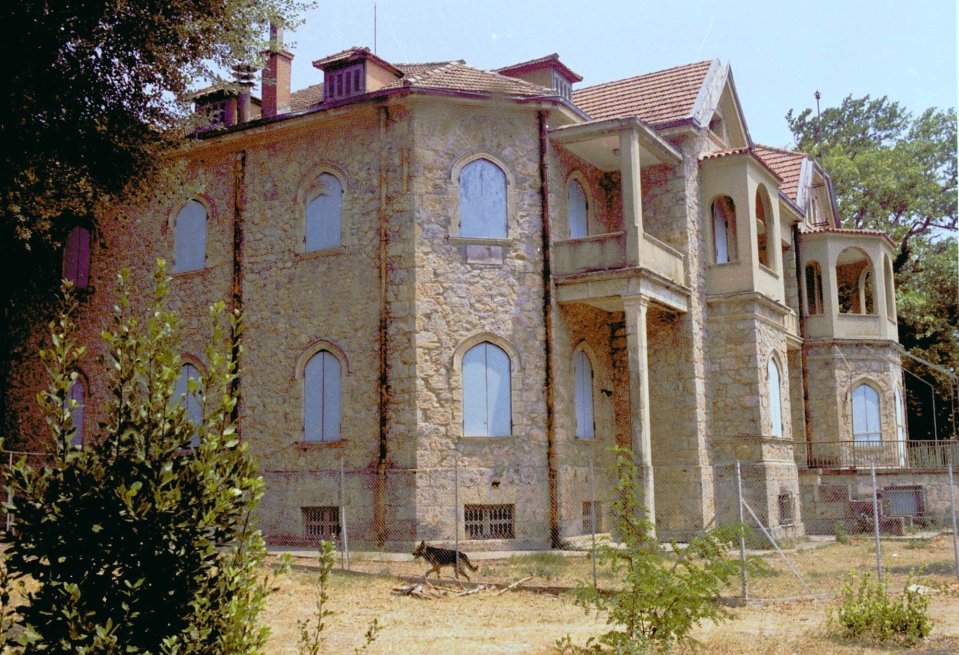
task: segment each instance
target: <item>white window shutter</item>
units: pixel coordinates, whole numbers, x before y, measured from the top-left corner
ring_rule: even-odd
[[[499,238],[507,238],[507,181],[505,173],[495,164],[486,159],[477,159],[464,166],[459,175],[459,205],[460,235],[466,237]]]
[[[308,201],[306,209],[305,246],[306,251],[313,251],[339,247],[342,243],[342,207],[343,191],[341,183],[335,176],[325,172],[319,179],[320,192]]]
[[[174,232],[174,261],[173,272],[177,273],[203,269],[205,265],[207,229],[207,217],[206,208],[198,201],[192,200],[182,208],[175,219]]]

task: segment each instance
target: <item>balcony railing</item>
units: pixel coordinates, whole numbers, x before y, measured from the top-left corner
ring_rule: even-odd
[[[796,448],[798,464],[810,468],[833,469],[857,469],[870,467],[904,469],[944,468],[950,465],[959,466],[959,440],[927,441],[906,441],[838,441],[805,443],[805,460],[803,461],[803,448]]]

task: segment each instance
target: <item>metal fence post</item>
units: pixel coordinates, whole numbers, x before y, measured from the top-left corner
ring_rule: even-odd
[[[871,466],[872,492],[873,516],[877,565],[877,575],[880,582],[883,580],[882,560],[881,552],[880,529],[878,502],[878,494],[875,467],[873,463]]]
[[[460,553],[459,540],[459,455],[457,451],[454,454],[454,541],[455,557],[454,576],[457,581],[459,580],[459,572],[460,562],[459,555]]]
[[[748,600],[746,561],[745,528],[743,505],[743,499],[740,461],[736,460],[736,467],[737,492],[738,500],[739,532],[741,590],[744,602]]]
[[[343,463],[341,460],[339,475],[340,516],[341,526],[341,546],[342,550],[341,559],[341,567],[346,570],[350,570],[350,563],[347,516],[346,503],[346,496],[344,492],[344,470]]]
[[[956,497],[953,474],[953,467],[950,463],[948,467],[948,472],[951,508],[952,531],[954,551],[956,577],[959,579],[959,531],[957,531],[957,518]]]
[[[589,477],[590,501],[590,523],[592,538],[592,576],[594,589],[597,589],[597,563],[596,540],[597,525],[596,516],[596,499],[594,479],[594,454],[590,457],[588,473]]]

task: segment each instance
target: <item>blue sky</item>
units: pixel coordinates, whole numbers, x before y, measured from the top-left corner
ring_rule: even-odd
[[[956,107],[957,87],[956,0],[809,0],[786,3],[684,1],[549,2],[434,0],[377,0],[377,53],[389,61],[406,62],[463,59],[475,67],[490,69],[556,52],[568,66],[585,78],[580,87],[715,57],[731,66],[753,140],[782,147],[792,141],[783,116],[791,108],[814,107],[814,90],[822,92],[822,107],[838,105],[846,95],[887,95],[917,113],[929,107]],[[294,42],[293,89],[322,81],[320,72],[311,67],[311,61],[353,45],[373,47],[373,0],[320,0],[320,7],[308,13],[304,24],[286,38]]]

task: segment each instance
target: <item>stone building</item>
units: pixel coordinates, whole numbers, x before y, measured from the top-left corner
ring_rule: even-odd
[[[398,65],[358,47],[313,62],[324,81],[291,93],[289,54],[278,37],[264,73],[263,99],[250,98],[249,86],[197,95],[197,110],[210,121],[177,155],[179,186],[145,206],[120,208],[72,229],[64,247],[64,273],[81,287],[80,338],[90,347],[75,397],[83,403],[83,430],[93,430],[107,389],[96,368],[99,326],[113,305],[113,281],[120,267],[130,268],[132,285],[147,295],[156,258],[172,260],[174,306],[183,316],[183,380],[202,371],[207,305],[225,299],[245,312],[240,431],[267,471],[273,472],[262,508],[267,536],[279,542],[320,535],[337,524],[343,494],[351,500],[351,537],[402,547],[420,539],[452,539],[454,493],[461,543],[467,548],[541,548],[582,532],[590,504],[609,492],[610,445],[628,446],[642,475],[643,499],[662,537],[679,537],[734,518],[735,463],[742,462],[760,514],[780,536],[803,533],[796,464],[904,441],[901,374],[891,267],[892,245],[884,234],[840,229],[828,175],[808,156],[752,143],[729,66],[707,61],[574,90],[581,78],[554,55],[485,72],[458,61]],[[44,332],[37,328],[17,351],[22,356],[10,387],[13,430],[22,435],[43,433],[31,400],[45,382],[34,355]],[[334,471],[348,470],[342,494]]]

